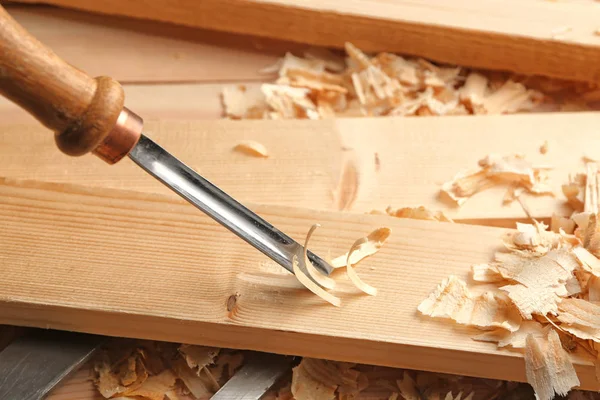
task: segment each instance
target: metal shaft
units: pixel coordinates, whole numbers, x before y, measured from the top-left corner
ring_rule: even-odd
[[[142,134],[136,145],[128,155],[138,165],[192,204],[254,247],[291,272],[293,272],[292,261],[294,254],[301,254],[304,249],[301,245],[250,210],[242,205],[174,157],[157,144]],[[333,268],[326,262],[311,252],[307,252],[309,259],[315,267],[329,276]]]

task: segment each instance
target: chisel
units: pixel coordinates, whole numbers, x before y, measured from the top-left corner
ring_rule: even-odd
[[[189,202],[292,273],[294,254],[301,260],[304,247],[209,182],[142,133],[143,123],[142,118],[124,106],[124,91],[120,84],[110,77],[92,77],[68,64],[32,36],[21,26],[0,5],[0,93],[30,113],[45,126],[54,131],[57,147],[66,155],[77,156],[92,153],[109,164],[114,164],[128,156],[132,161]],[[308,251],[308,258],[315,267],[328,276],[333,268],[325,261],[313,253]]]

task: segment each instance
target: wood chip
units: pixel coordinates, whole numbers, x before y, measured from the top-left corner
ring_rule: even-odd
[[[429,210],[422,206],[417,207],[408,207],[397,209],[393,209],[389,206],[386,210],[386,214],[399,218],[403,218],[425,220],[429,220],[443,222],[449,222],[453,223],[454,221],[446,216],[443,212],[439,211],[435,212]]]
[[[529,193],[541,195],[541,194],[552,195],[552,190],[547,182],[548,178],[545,167],[535,167],[526,161],[523,157],[518,155],[508,156],[502,156],[495,154],[491,154],[480,160],[479,163],[480,169],[475,171],[461,172],[455,176],[452,180],[443,184],[441,191],[460,206],[465,203],[468,199],[477,193],[490,187],[503,184],[521,188]]]
[[[519,329],[521,319],[516,309],[503,298],[489,291],[479,296],[473,296],[469,291],[465,282],[454,276],[450,276],[439,285],[433,293],[418,306],[418,310],[423,314],[428,316],[450,318],[461,324],[483,327],[501,327],[509,331],[515,331]]]
[[[268,152],[265,146],[259,142],[248,140],[249,141],[244,141],[237,144],[234,148],[234,150],[251,156],[267,158],[268,156]]]

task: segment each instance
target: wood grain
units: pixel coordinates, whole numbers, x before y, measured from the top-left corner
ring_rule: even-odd
[[[218,119],[223,117],[223,111],[221,99],[221,94],[224,87],[231,86],[237,86],[237,84],[219,84],[201,83],[195,84],[191,83],[179,84],[123,84],[127,106],[149,120],[155,120],[159,119],[166,120],[181,119],[185,120],[204,119]],[[38,122],[29,114],[10,101],[0,96],[0,123],[21,124],[37,124]],[[245,82],[245,86],[250,88],[260,83]]]
[[[192,28],[163,23],[137,20],[129,18],[100,16],[83,12],[44,6],[21,6],[13,5],[6,7],[9,13],[38,39],[51,48],[62,58],[93,76],[109,75],[122,83],[209,82],[261,80],[270,78],[260,73],[260,69],[272,64],[287,51],[297,51],[299,56],[305,47],[294,43]]]
[[[103,400],[104,398],[96,389],[93,383],[91,365],[85,365],[81,369],[64,381],[49,394],[46,400]]]
[[[506,187],[493,188],[476,195],[459,209],[438,196],[441,185],[462,170],[477,167],[477,161],[490,153],[509,154],[522,153],[533,163],[553,166],[550,180],[557,196],[523,197],[533,216],[546,219],[555,212],[566,215],[571,211],[564,204],[561,186],[572,173],[583,171],[582,155],[598,157],[594,149],[600,149],[600,137],[597,133],[600,117],[597,113],[473,117],[373,118],[312,121],[166,121],[146,124],[145,133],[221,188],[243,202],[294,206],[325,210],[340,210],[361,213],[393,207],[424,206],[434,210],[443,210],[450,217],[465,221],[514,226],[514,220],[527,217],[520,205],[501,206]],[[127,160],[110,167],[91,157],[67,158],[55,149],[51,139],[36,125],[0,125],[0,176],[54,182],[74,183],[99,187],[128,189],[152,193],[170,194],[169,190]],[[255,140],[266,146],[270,155],[268,159],[251,157],[233,151],[233,147],[242,140]],[[356,195],[346,199],[346,205],[332,194],[337,188],[346,188],[349,194],[356,184]],[[538,148],[547,140],[549,144],[547,155],[541,155]],[[379,170],[375,163],[375,152],[380,160]]]
[[[184,25],[269,37],[319,45],[341,47],[346,40],[366,50],[397,52],[416,55],[443,62],[481,68],[508,70],[526,74],[537,74],[575,80],[600,81],[600,37],[594,34],[600,19],[600,8],[592,1],[585,2],[532,0],[525,2],[518,0],[497,1],[493,0],[437,0],[422,2],[407,0],[364,0],[341,2],[335,0],[292,2],[281,0],[210,0],[199,2],[195,0],[107,0],[100,2],[92,0],[43,0],[47,3],[96,12],[172,22]],[[41,0],[21,0],[30,3]]]
[[[364,296],[350,289],[338,292],[343,300],[342,308],[334,308],[300,287],[294,278],[185,202],[160,196],[112,190],[96,190],[73,186],[2,180],[0,187],[0,257],[3,261],[0,267],[0,323],[63,329],[111,335],[239,348],[510,380],[524,380],[524,364],[520,354],[496,350],[494,345],[470,340],[471,330],[417,315],[416,306],[447,275],[467,276],[471,263],[487,262],[499,245],[503,229],[400,219],[381,216],[309,211],[296,208],[251,205],[252,209],[299,241],[312,223],[319,222],[324,226],[314,237],[312,249],[320,254],[342,254],[356,238],[377,227],[390,226],[394,233],[380,252],[358,268],[362,278],[380,289],[377,297]],[[577,359],[577,369],[584,388],[599,388],[591,363]],[[233,311],[227,312],[227,299],[235,293],[239,296]],[[349,282],[339,281],[342,289]]]

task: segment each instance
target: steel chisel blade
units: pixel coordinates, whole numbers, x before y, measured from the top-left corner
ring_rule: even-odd
[[[15,340],[0,352],[0,400],[39,400],[44,398],[55,386],[89,360],[99,346],[104,342],[105,338],[99,336],[57,331],[47,331],[39,330]]]
[[[241,369],[234,374],[231,378],[210,400],[258,400],[283,376],[289,372],[295,360],[294,357],[283,356],[274,354],[260,353],[249,353],[245,362]]]

